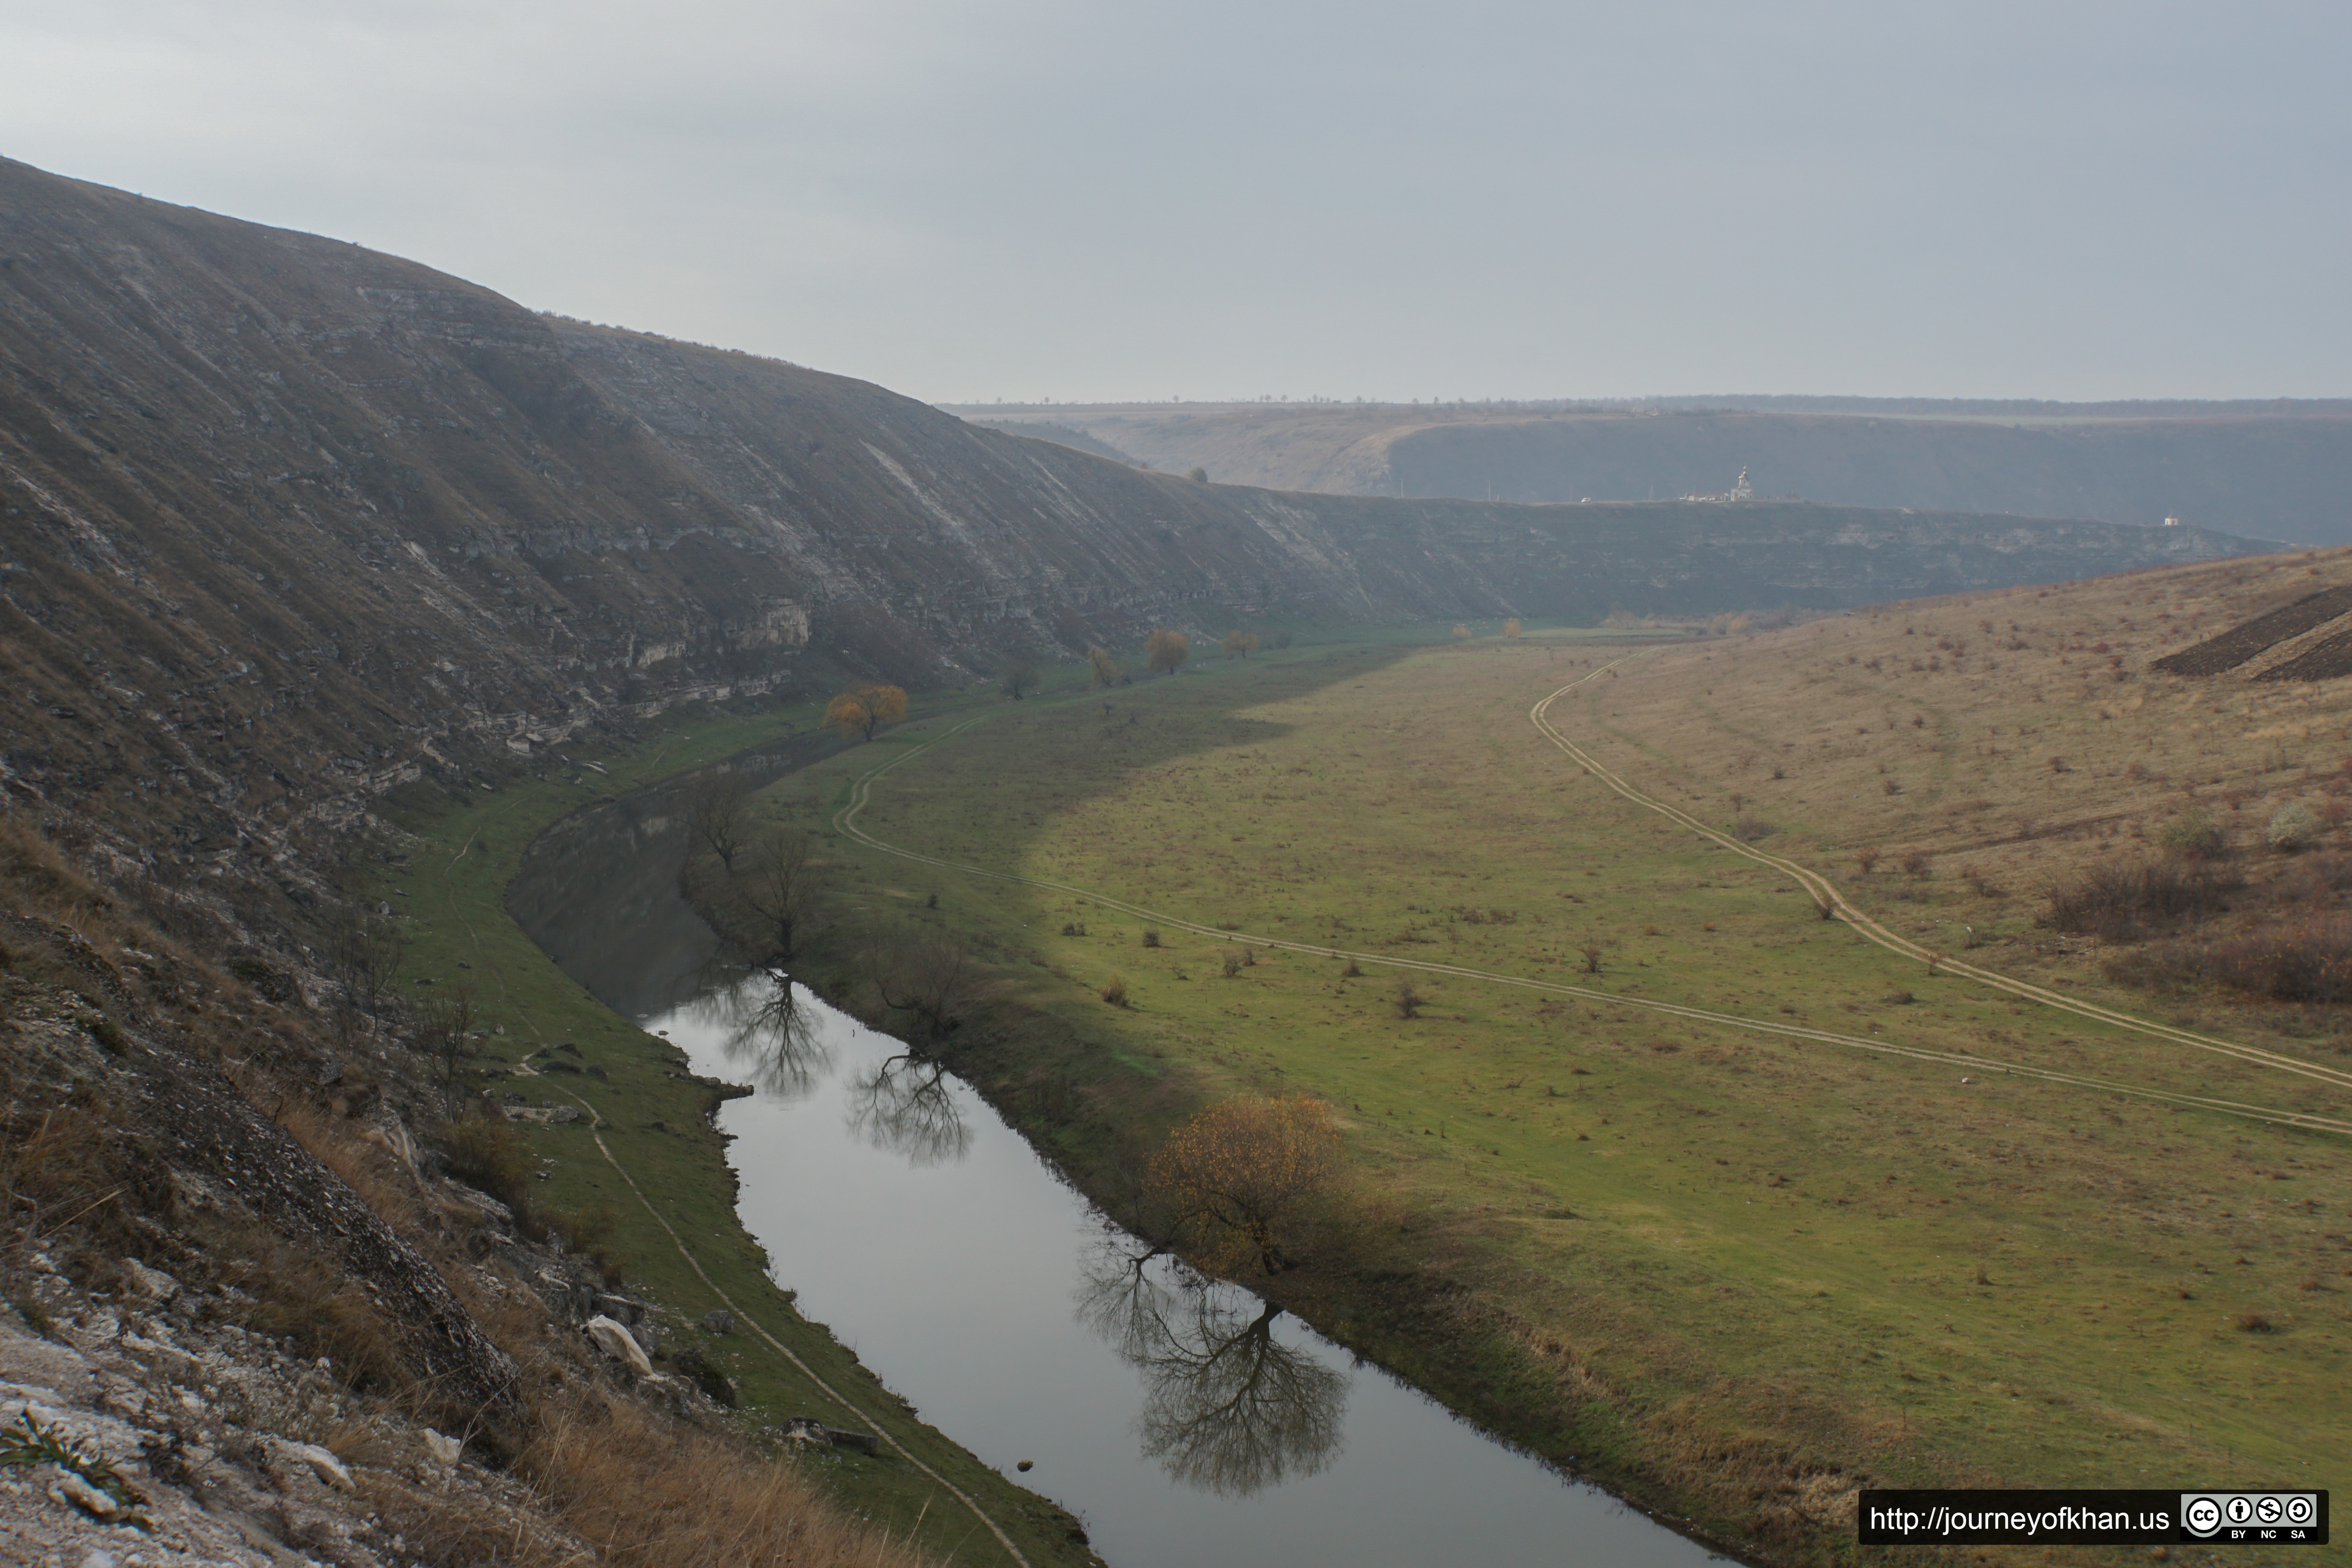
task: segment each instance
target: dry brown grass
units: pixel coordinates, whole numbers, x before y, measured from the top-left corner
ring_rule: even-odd
[[[2267,827],[2281,811],[2309,810],[2318,847],[2345,847],[2352,806],[2352,680],[2265,679],[2332,627],[2310,628],[2218,675],[2169,675],[2158,660],[2352,577],[2352,552],[2336,550],[2161,570],[2052,587],[1970,595],[1823,619],[1748,640],[1735,650],[1699,643],[1642,654],[1602,688],[1578,697],[1575,729],[1611,753],[1600,727],[1639,737],[1643,752],[1621,756],[1637,782],[1675,784],[1694,808],[1728,823],[1761,811],[1782,827],[1775,851],[1843,872],[1843,889],[1902,928],[1970,924],[1983,963],[2021,973],[2053,971],[2196,995],[2205,1026],[2269,1034],[2284,1018],[2248,1014],[2244,999],[2337,1004],[2338,942],[2295,859],[2272,849]],[[2111,963],[2033,935],[2038,921],[2113,945],[2193,933],[2200,946]],[[1964,854],[1970,908],[1961,910],[1943,861]],[[1871,875],[1882,854],[1909,874],[1903,881]]]
[[[929,1560],[914,1549],[847,1518],[827,1502],[793,1460],[767,1458],[730,1436],[681,1425],[632,1403],[583,1398],[541,1413],[539,1432],[516,1466],[569,1527],[595,1546],[599,1561],[624,1568],[735,1568],[752,1563],[789,1563],[814,1568],[914,1568]]]

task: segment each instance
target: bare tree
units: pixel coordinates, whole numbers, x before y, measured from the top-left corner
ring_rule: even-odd
[[[809,836],[804,830],[779,826],[769,828],[744,851],[742,868],[730,881],[739,906],[761,924],[772,943],[769,963],[788,965],[794,958],[796,939],[803,938],[815,909],[816,890]]]
[[[749,1068],[758,1088],[770,1098],[788,1101],[804,1099],[814,1090],[830,1063],[830,1054],[821,1034],[817,1006],[786,974],[771,971],[725,972],[713,965],[705,978],[712,982],[687,1012],[696,1022],[725,1030],[722,1047],[729,1059]]]
[[[935,1038],[953,1029],[971,994],[975,975],[963,944],[943,937],[898,938],[870,968],[886,1005],[913,1014],[925,1038]]]
[[[1038,689],[1040,674],[1035,664],[1024,656],[1014,654],[1006,659],[1003,668],[1002,683],[1006,695],[1015,700],[1023,700],[1027,692]]]
[[[1268,1275],[1294,1267],[1282,1247],[1283,1234],[1297,1208],[1337,1184],[1343,1172],[1339,1134],[1325,1102],[1304,1094],[1280,1100],[1239,1096],[1213,1106],[1173,1132],[1151,1163],[1149,1188],[1216,1268],[1253,1260]]]
[[[1227,1496],[1246,1496],[1284,1480],[1318,1474],[1339,1453],[1348,1391],[1348,1378],[1272,1333],[1282,1308],[1251,1300],[1123,1237],[1106,1237],[1083,1261],[1078,1316],[1144,1377],[1146,1393],[1140,1425],[1146,1451],[1180,1480]]]
[[[741,773],[729,769],[707,773],[697,782],[688,796],[688,825],[691,840],[718,857],[730,873],[743,847],[746,808],[752,791],[750,782]]]
[[[443,1090],[454,1115],[463,1094],[458,1082],[463,1060],[469,1052],[469,1038],[479,1018],[472,986],[461,984],[451,987],[425,1008],[419,1044],[435,1060]]]
[[[901,1154],[918,1168],[959,1161],[969,1152],[972,1135],[955,1100],[952,1082],[944,1065],[909,1053],[901,1053],[860,1074],[850,1085],[850,1128],[876,1147]]]
[[[371,917],[356,907],[341,912],[330,926],[327,947],[330,965],[338,985],[341,1016],[347,1029],[362,1015],[372,1021],[380,1019],[383,999],[392,990],[407,958],[409,940],[394,919]]]

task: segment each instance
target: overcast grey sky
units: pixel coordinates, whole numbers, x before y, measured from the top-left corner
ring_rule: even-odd
[[[400,0],[0,0],[0,152],[58,172],[411,256],[543,309],[779,355],[931,398],[1573,396],[1719,391],[2081,397],[2351,395],[2350,5],[2092,4],[1388,3],[830,0],[400,4]]]

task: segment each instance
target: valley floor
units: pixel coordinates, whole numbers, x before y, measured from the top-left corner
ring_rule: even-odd
[[[2347,1115],[2339,1054],[2307,1025],[2221,1001],[2161,1005],[2165,1020],[2262,1044],[2286,1067],[2179,1045],[2015,996],[1890,952],[1821,914],[1801,883],[1608,788],[1529,722],[1537,700],[1591,675],[1549,710],[1553,722],[1630,779],[1684,792],[1721,831],[1762,810],[1773,850],[1832,874],[1856,906],[1905,929],[1977,925],[1965,957],[2153,1017],[2158,1010],[2035,930],[2023,885],[1961,892],[1953,868],[1858,877],[1850,848],[1906,825],[1871,814],[1917,809],[1916,797],[1839,789],[1809,760],[1804,799],[1773,755],[1823,713],[1902,742],[1944,733],[1946,712],[1909,688],[1807,707],[1789,694],[1853,622],[1834,619],[1762,638],[1641,652],[1567,635],[1417,648],[1311,647],[1113,692],[1001,709],[971,727],[915,726],[778,786],[789,812],[857,830],[850,856],[873,907],[938,908],[1005,972],[998,1008],[1039,1021],[961,1066],[1098,1185],[1182,1111],[1232,1091],[1308,1090],[1343,1112],[1358,1194],[1307,1268],[1267,1288],[1491,1426],[1764,1556],[1839,1554],[1861,1484],[2161,1485],[2200,1478],[2322,1485],[2346,1454],[2346,1139],[2187,1100]],[[2040,1069],[2040,1079],[1867,1048],[1870,1043]],[[1906,778],[1957,766],[1947,751],[1905,758]],[[1130,1005],[1099,999],[1116,973]]]

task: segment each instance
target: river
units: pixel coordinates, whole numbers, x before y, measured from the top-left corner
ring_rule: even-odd
[[[1193,1568],[1202,1563],[1347,1563],[1353,1568],[1423,1568],[1432,1562],[1671,1568],[1714,1560],[1699,1545],[1471,1427],[1429,1398],[1238,1288],[1200,1279],[1112,1227],[969,1087],[804,991],[719,963],[712,935],[675,890],[684,844],[669,792],[654,791],[567,818],[530,848],[509,901],[528,931],[601,1001],[687,1051],[695,1071],[758,1086],[719,1114],[740,1182],[740,1214],[806,1315],[827,1323],[929,1422],[981,1458],[1055,1500],[1083,1518],[1097,1551],[1117,1568]],[[754,762],[761,780],[814,759],[814,742]]]

